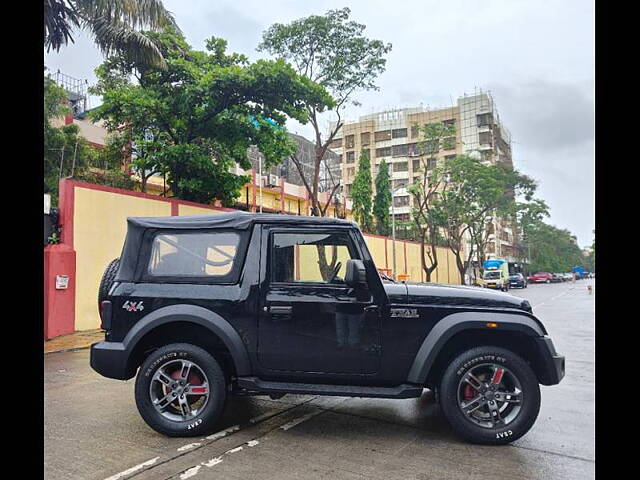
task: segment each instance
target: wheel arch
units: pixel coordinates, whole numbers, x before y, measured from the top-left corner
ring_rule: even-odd
[[[526,361],[530,361],[538,378],[543,378],[543,365],[538,353],[534,339],[546,335],[544,329],[534,320],[525,315],[499,312],[458,312],[441,319],[432,329],[426,337],[417,353],[407,378],[408,382],[432,386],[436,386],[444,369],[456,354],[468,348],[480,345],[489,345],[506,348],[521,356]],[[497,327],[487,327],[488,323],[497,324]]]
[[[133,326],[123,341],[125,349],[129,352],[126,369],[131,378],[150,350],[169,343],[187,342],[200,346],[213,353],[217,353],[225,365],[227,371],[238,376],[251,374],[250,362],[247,350],[239,334],[227,320],[215,313],[202,307],[191,305],[172,305],[155,310],[144,317]]]

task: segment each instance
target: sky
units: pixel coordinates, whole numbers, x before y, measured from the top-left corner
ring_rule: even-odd
[[[393,47],[387,58],[386,71],[378,78],[379,91],[355,93],[360,107],[349,106],[346,112],[346,120],[357,120],[358,116],[394,108],[426,106],[433,108],[450,106],[460,96],[482,89],[491,93],[502,122],[511,133],[514,168],[538,180],[537,196],[549,203],[551,214],[548,223],[572,231],[582,248],[591,244],[595,225],[595,23],[594,3],[583,0],[550,1],[546,0],[404,0],[400,1],[378,0],[314,0],[242,0],[164,0],[164,4],[174,15],[188,42],[196,49],[204,49],[205,39],[214,36],[227,39],[229,51],[243,53],[253,60],[268,56],[255,50],[265,30],[273,23],[286,23],[299,18],[346,6],[351,9],[351,19],[366,25],[364,35],[391,43]],[[78,32],[75,43],[62,48],[59,53],[44,54],[45,64],[49,69],[94,82],[94,70],[104,59],[86,34]],[[287,124],[290,131],[313,139],[311,127],[292,121]],[[90,98],[90,107],[100,104],[99,98]],[[327,126],[332,118],[329,114],[323,120]]]

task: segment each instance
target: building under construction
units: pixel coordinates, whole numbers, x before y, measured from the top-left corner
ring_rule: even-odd
[[[426,124],[441,122],[455,126],[456,138],[443,143],[441,151],[429,153],[429,158],[438,163],[456,155],[465,154],[477,158],[487,165],[500,163],[513,167],[510,134],[501,122],[490,92],[475,91],[473,95],[462,95],[455,104],[444,108],[431,109],[426,107],[396,109],[362,116],[355,122],[345,122],[330,147],[342,156],[342,182],[344,195],[349,200],[360,154],[364,149],[370,158],[372,174],[374,179],[382,159],[389,165],[394,213],[396,220],[410,221],[413,204],[413,199],[407,189],[409,185],[422,179],[422,166],[425,154],[421,149],[420,145],[424,138],[419,128]],[[516,265],[519,256],[515,248],[515,230],[501,219],[496,219],[489,227],[490,234],[486,254],[506,259]]]

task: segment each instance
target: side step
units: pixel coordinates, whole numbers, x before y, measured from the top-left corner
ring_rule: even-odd
[[[262,380],[257,377],[238,377],[237,382],[239,387],[249,393],[266,393],[264,394],[282,393],[337,396],[383,398],[394,398],[399,399],[420,397],[423,390],[422,386],[407,384],[403,384],[392,387],[379,387],[323,384],[289,383],[285,382],[275,382]]]

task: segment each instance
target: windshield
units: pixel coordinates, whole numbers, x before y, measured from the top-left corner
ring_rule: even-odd
[[[484,279],[497,279],[501,278],[501,271],[488,271],[490,272],[485,272],[483,276]]]

